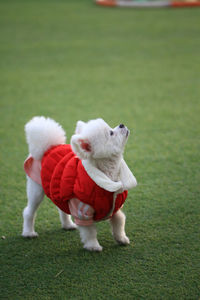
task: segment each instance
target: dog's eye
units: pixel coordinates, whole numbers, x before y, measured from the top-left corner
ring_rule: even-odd
[[[110,133],[111,136],[115,133],[111,130]]]

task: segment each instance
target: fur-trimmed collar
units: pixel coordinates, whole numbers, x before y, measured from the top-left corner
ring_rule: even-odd
[[[136,178],[134,176],[128,167],[124,159],[121,160],[120,171],[120,180],[116,182],[112,180],[108,177],[101,171],[94,166],[91,161],[87,159],[88,160],[82,160],[82,163],[86,171],[91,178],[97,185],[106,190],[110,192],[114,192],[128,190],[136,186],[137,184]]]

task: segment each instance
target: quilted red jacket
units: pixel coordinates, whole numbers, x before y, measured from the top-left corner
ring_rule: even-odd
[[[81,201],[93,207],[95,211],[94,220],[98,221],[111,216],[122,206],[126,199],[128,192],[126,191],[118,194],[106,190],[96,184],[88,175],[81,161],[72,150],[70,145],[61,145],[50,148],[43,156],[41,167],[41,175],[42,185],[47,196],[63,211],[68,214],[71,214],[68,205],[68,199],[77,198]]]

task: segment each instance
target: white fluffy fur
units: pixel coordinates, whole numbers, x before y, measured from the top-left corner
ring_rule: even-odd
[[[128,137],[125,135],[129,133],[126,127],[121,128],[118,126],[113,129],[102,119],[95,119],[97,120],[92,120],[87,123],[82,122],[78,121],[76,129],[76,134],[72,136],[71,141],[72,148],[77,154],[81,159],[85,159],[92,158],[96,160],[101,159],[108,159],[114,156],[114,157],[122,155],[124,146]],[[91,148],[90,152],[83,150],[79,141],[83,140],[88,142]],[[112,137],[110,134],[111,130],[113,133]]]
[[[107,123],[102,119],[98,119],[87,122],[78,121],[75,132],[71,139],[72,150],[83,160],[83,163],[88,173],[100,186],[105,187],[117,193],[117,190],[129,189],[136,186],[137,182],[135,178],[124,161],[123,156],[123,152],[129,133],[128,129],[123,124],[113,129],[109,127]],[[50,118],[39,117],[35,117],[25,125],[26,137],[30,153],[36,160],[40,160],[46,150],[55,145],[64,144],[66,140],[65,132],[60,125]],[[27,237],[34,237],[38,235],[34,230],[34,226],[36,211],[44,196],[44,192],[41,186],[27,176],[27,193],[28,201],[27,206],[24,210],[23,215],[24,219],[22,236]],[[97,239],[97,234],[95,225],[89,226],[78,226],[83,244],[85,249],[92,251],[101,251],[102,249]],[[111,219],[111,223],[113,235],[116,241],[121,244],[129,244],[129,240],[125,233],[125,215],[119,210]],[[59,210],[61,223],[64,229],[74,229],[77,227],[72,221],[70,216]]]
[[[37,160],[41,159],[45,151],[49,149],[52,145],[53,146],[61,144],[64,144],[66,141],[65,131],[63,130],[61,126],[52,119],[43,117],[34,117],[33,119],[28,122],[25,126],[25,130],[27,142],[29,147],[29,151],[32,156]]]

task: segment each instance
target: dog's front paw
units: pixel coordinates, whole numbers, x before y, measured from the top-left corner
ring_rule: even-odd
[[[124,236],[118,237],[117,236],[116,240],[120,245],[126,245],[130,244],[130,242],[129,238],[125,235]]]
[[[90,241],[84,244],[84,249],[88,250],[89,251],[101,252],[103,249],[104,248],[100,246],[98,242]]]
[[[34,231],[30,231],[32,232],[23,232],[22,235],[23,237],[30,238],[34,238],[38,237],[38,233]]]

